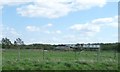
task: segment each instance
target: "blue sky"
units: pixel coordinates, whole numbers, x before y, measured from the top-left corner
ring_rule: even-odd
[[[89,0],[64,0],[50,0],[52,1],[44,0],[34,0],[36,1],[29,0],[21,1],[19,2],[3,2],[2,9],[2,15],[1,22],[2,22],[0,26],[2,29],[2,36],[0,36],[1,38],[3,37],[7,37],[11,39],[13,42],[16,38],[20,37],[26,44],[35,43],[46,43],[50,44],[73,43],[87,43],[92,42],[90,43],[98,42],[96,43],[105,42],[118,42],[118,17],[118,7],[117,2],[108,2],[104,0],[99,0],[101,1],[95,0],[91,0],[91,2],[88,2]]]

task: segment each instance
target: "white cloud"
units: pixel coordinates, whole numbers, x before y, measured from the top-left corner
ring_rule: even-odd
[[[79,10],[84,9],[88,9],[95,6],[102,7],[106,4],[106,0],[78,0],[74,1],[74,2],[76,6],[76,8],[81,9]]]
[[[24,4],[27,4],[34,1],[35,0],[0,0],[0,10],[3,8],[5,8],[3,7],[7,5],[8,6],[16,6]]]
[[[52,18],[56,18],[64,16],[70,13],[70,12],[84,10],[89,9],[93,7],[102,7],[108,2],[117,2],[120,0],[49,0],[51,1],[47,0],[1,0],[0,3],[0,11],[5,5],[12,6],[20,5],[19,8],[17,8],[18,15],[19,14],[23,16],[32,17],[41,17]]]
[[[44,33],[48,34],[52,33],[51,32],[47,30],[48,31],[44,31]]]
[[[92,21],[91,23],[93,24],[97,24],[103,26],[109,26],[113,27],[118,28],[118,16],[114,16],[114,17],[103,18],[99,18]]]
[[[17,7],[18,14],[23,15],[21,16],[34,17],[42,17],[53,18],[57,18],[62,16],[67,15],[68,12],[70,12],[70,10],[67,5],[65,5],[61,3],[58,3],[62,1],[57,0],[47,1],[49,0],[41,0],[38,2],[34,2],[36,3],[32,4],[18,8]]]
[[[32,32],[40,31],[40,28],[35,26],[28,26],[27,25],[26,30]]]
[[[16,29],[2,24],[0,24],[0,39],[7,37],[8,38],[13,42],[15,39],[16,38],[21,38],[22,37],[22,33],[17,31]]]
[[[50,23],[46,25],[49,27],[52,27],[54,25]]]
[[[70,29],[80,32],[80,34],[91,36],[100,31],[100,26],[94,24],[90,24],[86,23],[88,24],[75,24],[70,27]]]
[[[58,29],[55,33],[59,34],[63,33],[59,30]]]
[[[0,25],[0,36],[1,38],[4,37],[14,38],[19,37],[22,35],[16,31],[16,29],[3,25]]]
[[[110,23],[110,26],[117,28],[118,28],[118,16],[114,16],[113,18],[113,22]],[[109,25],[109,24],[108,23],[108,25]]]
[[[18,14],[23,15],[21,16],[34,17],[41,17],[52,18],[56,18],[64,16],[70,13],[71,12],[76,11],[89,9],[96,6],[99,7],[101,7],[105,5],[106,4],[106,0],[49,0],[51,1],[47,0],[34,0],[33,4],[26,5],[18,8],[17,9]]]
[[[45,25],[40,27],[34,26],[28,25],[30,26],[26,26],[26,30],[30,32],[39,32],[49,34],[61,34],[62,33],[61,30],[50,30],[50,28],[54,25],[50,23],[49,23]]]
[[[107,2],[119,2],[119,0],[107,0]]]
[[[24,4],[34,1],[32,0],[1,0],[0,2],[0,6],[9,5],[17,5]]]
[[[56,30],[52,31],[46,30],[48,31],[44,31],[44,33],[49,34],[60,34],[63,33],[59,30]]]
[[[97,24],[103,24],[113,22],[113,18],[112,17],[110,18],[101,18],[93,20],[92,23]]]
[[[88,23],[82,24],[75,24],[71,26],[70,27],[71,30],[78,32],[82,35],[92,36],[97,33],[100,32],[102,26],[103,27],[107,26],[108,27],[109,26],[114,28],[118,28],[118,16],[113,16],[115,17],[101,18],[95,19]]]
[[[9,36],[8,32],[9,33],[14,36],[19,36],[20,34],[13,28],[7,27],[6,30],[7,31],[6,33],[4,29],[3,32],[3,36],[5,32],[5,36],[6,35],[8,34]]]
[[[50,18],[56,18],[66,15],[72,11],[76,11],[80,10],[89,9],[96,6],[101,7],[102,7],[108,2],[117,2],[120,0],[49,0],[51,1],[47,0],[0,0],[0,10],[6,5],[12,6],[17,5],[22,5],[22,7],[20,7],[17,9],[19,14],[23,16],[27,16],[34,17],[38,16]]]
[[[69,14],[70,12],[84,10],[89,9],[93,7],[102,7],[106,4],[106,0],[49,0],[51,1],[47,0],[1,0],[0,3],[0,11],[5,5],[12,6],[20,5],[17,9],[18,14],[22,15],[20,16],[35,17],[39,17],[54,18],[58,18]]]
[[[18,34],[14,28],[9,28],[8,26],[7,30],[11,32],[10,33],[16,36],[19,36],[21,34]]]
[[[72,40],[77,38],[76,37],[75,35],[65,35],[64,37],[63,35],[63,40],[71,40],[74,41]]]

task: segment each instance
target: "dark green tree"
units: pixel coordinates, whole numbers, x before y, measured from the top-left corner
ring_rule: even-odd
[[[1,42],[2,44],[2,48],[10,48],[12,44],[10,40],[7,38],[2,38]]]
[[[14,40],[14,44],[18,49],[18,60],[20,60],[20,50],[24,44],[25,43],[21,40],[23,39],[17,38],[15,42]]]
[[[24,45],[24,42],[21,40],[23,39],[17,38],[15,42],[14,40],[14,44],[17,45]]]

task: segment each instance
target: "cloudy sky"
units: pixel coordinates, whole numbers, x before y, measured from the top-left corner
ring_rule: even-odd
[[[0,3],[0,38],[5,37],[9,38],[12,41],[19,37],[27,44],[34,43],[47,43],[51,44],[72,43],[86,43],[93,42],[91,43],[98,42],[117,42],[118,40],[118,0],[1,0]]]

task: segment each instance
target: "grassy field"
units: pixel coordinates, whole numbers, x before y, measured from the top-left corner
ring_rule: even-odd
[[[0,71],[2,71],[2,50],[1,49],[2,47],[0,45]]]
[[[112,51],[101,51],[98,55],[98,52],[94,51],[88,51],[76,52],[76,53],[72,51],[44,51],[44,52],[41,50],[37,50],[33,49],[27,50],[24,49],[20,50],[20,56],[19,58],[18,50],[15,50],[12,49],[8,50],[4,50],[2,53],[2,69],[5,70],[117,70],[118,64],[118,59],[117,55],[115,58],[115,53]]]

